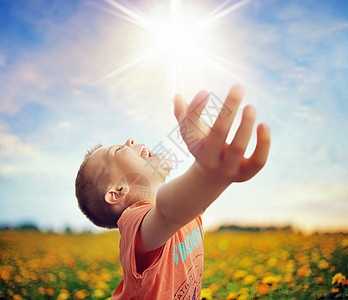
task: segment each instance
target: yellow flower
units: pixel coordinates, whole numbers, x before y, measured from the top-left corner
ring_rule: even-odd
[[[342,240],[341,243],[341,244],[343,248],[348,247],[348,238],[346,238]]]
[[[278,261],[279,260],[275,257],[271,257],[267,262],[267,264],[269,267],[273,267],[276,266],[276,265]]]
[[[57,300],[65,300],[69,298],[69,295],[65,294],[66,293],[62,293],[58,295]]]
[[[100,276],[100,278],[101,280],[106,282],[111,281],[112,277],[112,275],[108,272],[104,271]]]
[[[335,294],[339,292],[339,289],[335,287],[331,289],[331,292]]]
[[[10,277],[10,273],[6,270],[0,270],[0,279],[1,277],[4,281],[8,281]]]
[[[237,299],[238,298],[238,294],[236,292],[232,292],[224,299],[228,300]]]
[[[108,288],[108,285],[103,281],[98,281],[96,285],[96,288],[102,290],[104,290]]]
[[[286,261],[289,257],[290,256],[289,252],[284,250],[284,251],[281,252],[280,257],[283,261]]]
[[[233,278],[236,279],[241,279],[245,277],[248,273],[247,271],[243,270],[238,270],[233,274]]]
[[[58,274],[59,278],[63,280],[67,279],[67,275],[62,271],[61,270]]]
[[[57,278],[54,274],[50,273],[48,275],[48,281],[52,282],[56,282],[57,280]]]
[[[39,294],[44,295],[46,294],[45,288],[41,287],[39,287],[38,290]]]
[[[203,288],[201,291],[201,299],[212,299],[212,291],[208,288]]]
[[[16,294],[14,295],[13,296],[13,300],[22,300],[22,297],[20,295]]]
[[[65,300],[69,298],[69,294],[70,295],[68,290],[64,289],[63,288],[60,292],[60,294],[58,296],[57,300]]]
[[[327,269],[329,268],[329,264],[326,260],[322,259],[319,261],[318,267],[320,267],[318,268],[322,270]]]
[[[310,268],[308,268],[310,267],[305,265],[303,266],[298,269],[296,274],[301,277],[307,277],[311,275],[311,273],[312,273]]]
[[[270,275],[271,276],[266,276],[262,281],[263,284],[269,284],[278,283],[280,282],[282,277],[281,276],[281,275],[276,276]]]
[[[85,281],[87,281],[91,278],[90,277],[86,271],[82,270],[78,270],[77,273],[79,280],[87,282]]]
[[[319,249],[314,249],[311,254],[311,258],[312,262],[316,263],[318,262],[320,258],[320,254],[318,250]]]
[[[303,264],[308,261],[308,256],[303,253],[299,252],[295,254],[295,260],[299,262],[301,264]]]
[[[337,273],[337,275],[336,273],[332,279],[332,284],[336,284],[338,285],[346,280],[346,278],[343,274],[342,276],[342,273]]]
[[[105,294],[103,290],[99,289],[98,289],[94,291],[94,297],[99,298],[104,298]]]
[[[286,274],[284,277],[284,282],[289,283],[293,281],[293,277],[292,274]]]
[[[256,281],[256,277],[253,275],[248,275],[242,280],[244,281],[242,281],[244,285],[249,285],[255,282]]]
[[[295,261],[293,260],[289,260],[286,265],[285,268],[286,273],[288,273],[292,274],[294,272],[295,268]]]
[[[88,296],[88,292],[84,289],[82,290],[81,290],[75,293],[75,298],[78,299],[84,299]]]

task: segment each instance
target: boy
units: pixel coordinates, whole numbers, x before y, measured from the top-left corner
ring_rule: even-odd
[[[76,179],[76,194],[81,209],[92,222],[99,226],[110,228],[119,228],[121,234],[120,247],[120,258],[124,273],[123,279],[113,294],[112,299],[200,299],[203,265],[203,235],[201,213],[233,182],[243,182],[253,177],[266,163],[270,145],[270,132],[268,126],[262,123],[257,129],[257,144],[254,152],[250,158],[244,158],[244,153],[249,142],[255,118],[255,109],[251,106],[246,106],[243,111],[242,120],[231,144],[226,143],[226,139],[244,92],[241,86],[237,85],[231,88],[217,119],[211,129],[200,120],[200,116],[208,100],[208,92],[202,91],[196,95],[190,105],[178,94],[174,99],[174,113],[179,123],[181,134],[189,150],[195,158],[193,165],[181,176],[166,184],[164,180],[173,165],[161,155],[152,154],[145,145],[136,143],[133,139],[128,139],[124,145],[114,145],[110,147],[98,146],[87,154],[81,166]]]

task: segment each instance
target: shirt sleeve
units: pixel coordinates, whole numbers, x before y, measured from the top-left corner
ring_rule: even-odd
[[[144,202],[139,202],[126,209],[122,214],[122,215],[118,222],[118,226],[121,234],[120,245],[120,257],[121,263],[123,267],[124,273],[126,273],[128,277],[136,281],[144,276],[144,273],[151,271],[151,269],[155,268],[156,264],[162,253],[163,245],[161,248],[157,249],[152,261],[148,267],[142,273],[138,273],[137,268],[135,250],[136,240],[139,229],[143,219],[149,211],[153,208],[154,204],[148,201]]]

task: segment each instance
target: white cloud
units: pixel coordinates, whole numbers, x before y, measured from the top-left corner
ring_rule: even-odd
[[[26,144],[22,142],[18,136],[12,134],[7,132],[8,131],[8,127],[4,124],[0,124],[0,157],[5,159],[12,156],[16,156],[26,158],[26,157],[35,156],[39,154],[31,145]]]
[[[71,177],[69,174],[75,173],[77,164],[71,157],[69,158],[64,157],[65,153],[58,155],[51,152],[49,153],[39,149],[43,145],[23,142],[20,137],[9,132],[7,127],[1,124],[0,129],[0,176],[6,178],[16,178],[16,176],[21,176],[26,174],[26,176],[37,176],[50,175],[67,177]],[[57,126],[66,130],[68,130],[70,125],[66,123],[62,123]],[[55,134],[52,131],[51,134]]]

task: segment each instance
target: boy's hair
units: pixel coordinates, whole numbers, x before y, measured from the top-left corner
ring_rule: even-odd
[[[90,220],[97,226],[108,228],[117,228],[117,222],[120,216],[119,214],[112,210],[112,206],[104,200],[105,192],[109,185],[109,174],[105,168],[97,171],[88,170],[88,163],[91,155],[98,149],[103,146],[99,144],[87,151],[87,152],[77,174],[75,182],[75,193],[79,207],[89,220]]]

